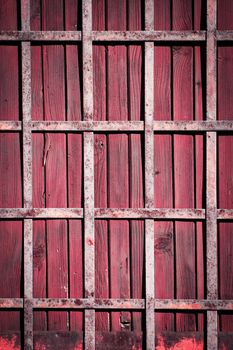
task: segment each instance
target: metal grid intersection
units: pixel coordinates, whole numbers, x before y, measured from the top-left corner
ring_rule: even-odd
[[[217,349],[217,310],[233,310],[233,300],[218,300],[217,283],[217,220],[233,220],[233,210],[217,209],[216,196],[216,131],[233,131],[233,121],[216,121],[216,54],[218,41],[233,41],[233,31],[216,31],[216,0],[207,0],[207,31],[154,31],[154,0],[145,0],[145,31],[92,31],[92,0],[82,0],[82,32],[54,31],[30,31],[30,0],[21,0],[22,31],[0,32],[0,41],[20,41],[22,57],[22,96],[23,114],[22,121],[0,121],[0,131],[21,131],[23,136],[23,170],[24,208],[0,209],[0,217],[5,219],[20,218],[24,220],[24,298],[14,299],[0,299],[0,308],[16,308],[24,310],[24,339],[25,349],[33,349],[33,309],[83,309],[85,313],[85,331],[84,335],[85,349],[95,349],[95,309],[131,309],[146,310],[146,345],[148,350],[155,349],[154,310],[207,310],[207,346],[210,350]],[[175,299],[159,300],[154,297],[154,219],[171,219],[206,220],[207,230],[207,300],[180,300]],[[190,42],[198,41],[206,43],[207,51],[206,67],[207,71],[207,121],[153,121],[153,95],[154,45],[156,41],[169,42],[175,41]],[[93,41],[140,41],[145,42],[145,121],[93,122],[93,76],[92,49]],[[33,233],[32,222],[33,218],[84,218],[85,299],[43,299],[33,298],[33,266],[32,243]],[[75,122],[43,121],[31,121],[31,41],[81,41],[83,50],[83,92],[84,120]],[[94,283],[94,222],[95,218],[138,218],[145,219],[146,274],[146,299],[96,299],[94,295],[95,288]],[[154,160],[154,131],[206,132],[207,175],[206,209],[172,209],[154,208]],[[84,139],[84,208],[33,208],[32,201],[32,131],[64,131],[82,131]],[[94,131],[145,131],[145,208],[131,209],[112,208],[114,209],[94,208],[94,170],[93,147]]]

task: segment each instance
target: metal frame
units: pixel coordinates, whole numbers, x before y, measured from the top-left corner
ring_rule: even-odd
[[[207,31],[154,31],[153,0],[145,0],[145,31],[92,31],[92,0],[82,0],[83,8],[82,20],[83,24],[82,31],[30,31],[30,0],[21,0],[21,13],[22,31],[0,31],[0,42],[16,41],[21,42],[22,60],[22,98],[23,112],[22,121],[0,121],[0,131],[23,132],[23,170],[24,208],[0,209],[0,218],[9,219],[17,218],[24,220],[24,298],[0,298],[0,308],[24,309],[24,349],[33,349],[33,309],[83,309],[85,313],[85,330],[84,335],[85,349],[91,350],[95,348],[95,309],[137,309],[146,311],[146,346],[148,350],[155,349],[154,310],[184,310],[207,311],[207,349],[217,349],[218,338],[217,329],[217,310],[233,310],[233,300],[218,300],[217,283],[217,220],[233,220],[233,210],[217,209],[216,192],[216,135],[218,131],[233,132],[233,121],[216,121],[216,80],[217,42],[233,41],[233,31],[216,31],[216,0],[207,0]],[[207,300],[199,300],[155,299],[154,290],[154,219],[199,220],[206,220],[207,230]],[[169,43],[173,41],[190,42],[205,42],[207,49],[206,69],[207,73],[207,121],[153,121],[153,93],[154,43],[159,42]],[[32,220],[36,218],[84,218],[85,299],[43,299],[33,298],[33,261],[32,250],[33,232]],[[145,43],[145,121],[93,121],[93,79],[92,46],[94,41],[140,41]],[[84,121],[31,121],[31,45],[32,41],[52,41],[82,42],[83,54],[83,91]],[[145,220],[146,274],[146,299],[96,299],[94,293],[94,261],[94,219],[140,218]],[[154,179],[153,175],[154,161],[154,132],[199,132],[206,133],[207,174],[206,209],[174,209],[154,208]],[[70,131],[83,132],[84,142],[84,208],[32,208],[32,133],[41,131]],[[136,131],[145,133],[145,208],[130,209],[110,208],[94,208],[94,174],[93,141],[95,131]]]

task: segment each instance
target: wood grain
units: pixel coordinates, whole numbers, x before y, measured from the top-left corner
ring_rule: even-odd
[[[110,295],[112,298],[116,297],[125,298],[130,297],[130,267],[129,244],[129,223],[124,220],[111,221],[109,222],[110,246]],[[107,60],[107,68],[108,72],[107,77],[108,81],[107,88],[107,100],[108,120],[128,120],[128,114],[127,75],[127,50],[125,46],[113,45],[108,47]],[[108,205],[111,207],[129,207],[128,160],[128,135],[122,134],[108,135]],[[112,0],[107,0],[107,28],[110,30],[126,30],[126,1],[117,2]],[[112,313],[111,320],[111,331],[118,331],[124,329],[124,324],[130,324],[131,320],[130,313],[122,312],[117,313]]]
[[[232,30],[233,28],[233,20],[232,22],[233,16],[233,5],[232,1],[226,0],[221,0],[221,3],[219,0],[217,3],[217,16],[218,29],[221,30]]]
[[[218,120],[233,120],[233,110],[230,102],[232,99],[232,90],[233,86],[231,76],[232,75],[233,63],[232,55],[233,51],[232,47],[226,47],[222,46],[218,48]],[[233,135],[223,135],[218,137],[218,207],[225,208],[232,208],[233,204],[231,192],[232,190],[232,179],[233,169],[231,160],[233,147]],[[233,223],[220,223],[218,228],[219,230],[219,274],[220,278],[219,283],[219,297],[228,299],[233,297],[232,278],[232,261],[233,241],[232,234]],[[230,30],[232,27],[233,3],[225,0],[218,4],[218,29],[223,30]],[[220,329],[228,331],[228,332],[233,330],[233,314],[224,314],[220,316]]]
[[[174,226],[172,221],[166,222],[155,222],[155,298],[174,298],[174,250],[173,246],[174,236]],[[173,180],[172,167],[172,135],[155,135],[154,140],[154,160],[155,168],[154,203],[155,207],[169,208],[173,207],[173,191],[172,184]],[[171,120],[171,51],[170,47],[155,46],[154,57],[154,120]],[[171,21],[170,16],[170,1],[155,1],[155,14],[154,12],[155,29],[160,30],[169,30]],[[174,315],[171,313],[158,313],[155,313],[155,325],[156,331],[174,330]]]
[[[0,297],[22,297],[21,283],[22,273],[22,221],[0,221],[0,240],[1,268]],[[0,186],[1,190],[0,201],[0,207],[22,207],[22,186],[21,169],[20,134],[4,133],[0,134],[0,166],[1,170],[0,175]],[[0,330],[20,330],[20,315],[19,311],[2,311],[0,318]],[[10,96],[10,91],[8,91],[8,96]]]
[[[110,281],[109,260],[109,236],[108,229],[109,225],[107,220],[95,220],[95,265],[96,269],[95,274],[95,297],[100,298],[109,297],[109,285]],[[93,47],[93,71],[94,107],[94,120],[106,120],[106,108],[107,104],[106,95],[106,47],[97,45]],[[95,207],[107,207],[107,136],[104,134],[94,134],[94,175]],[[98,30],[105,30],[105,0],[93,0],[93,29]],[[96,330],[98,331],[102,329],[109,332],[110,320],[109,313],[105,312],[96,312]]]
[[[195,297],[196,284],[195,271],[196,258],[195,255],[195,227],[194,223],[188,222],[176,222],[175,227],[176,275],[176,298],[190,298]],[[173,116],[174,120],[193,120],[193,48],[189,46],[176,46],[173,50]],[[183,135],[174,135],[174,177],[175,207],[179,208],[186,207],[194,207],[194,144],[193,136]],[[185,30],[192,29],[192,1],[179,1],[173,0],[173,30]],[[192,330],[196,330],[195,316],[190,314],[183,315],[178,313],[176,316],[176,323],[177,331]]]
[[[205,119],[205,101],[204,97],[205,87],[205,79],[203,71],[205,64],[204,47],[194,46],[194,77],[193,75],[194,82],[194,120],[201,120]],[[204,135],[195,135],[194,140],[194,155],[195,179],[194,186],[195,184],[194,199],[196,208],[201,208],[205,207],[204,183],[205,176],[204,169]],[[196,283],[197,293],[196,298],[205,299],[204,255],[204,225],[200,222],[195,222],[196,238]],[[206,5],[204,0],[196,0],[194,6],[194,30],[199,30],[204,28],[205,20],[202,12],[205,11]],[[204,331],[204,316],[200,314],[198,316],[198,331]]]

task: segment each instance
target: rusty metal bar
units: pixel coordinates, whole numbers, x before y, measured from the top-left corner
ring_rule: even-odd
[[[159,208],[130,208],[132,209],[124,208],[94,208],[94,219],[113,219],[117,218],[128,219],[145,219],[168,220],[204,220],[206,217],[206,213],[205,209],[181,209]],[[52,218],[57,219],[81,219],[84,217],[82,208],[34,208],[30,209],[26,208],[0,208],[0,219],[48,219]],[[233,220],[233,209],[217,209],[216,214],[218,220]]]
[[[61,309],[106,309],[104,310],[118,309],[145,310],[145,299],[102,299],[96,298],[94,299],[86,298],[34,298],[30,300],[34,309],[54,309],[52,308]],[[155,310],[187,310],[202,311],[204,310],[233,311],[233,300],[223,300],[189,299],[154,299],[153,301]],[[21,309],[24,307],[23,298],[0,298],[0,309]]]
[[[22,31],[0,31],[0,41],[54,41],[81,41],[82,37],[81,32],[79,31],[28,31],[24,30]]]
[[[33,348],[33,305],[32,301],[33,295],[33,240],[32,242],[33,236],[33,225],[31,219],[25,219],[24,222],[24,348],[28,350]]]
[[[33,132],[54,131],[74,131],[78,132],[89,131],[133,131],[137,132],[144,131],[144,121],[92,121],[94,122],[86,121],[33,121],[28,123]],[[155,132],[174,132],[176,131],[188,133],[190,132],[223,131],[233,132],[233,122],[229,120],[221,121],[215,120],[217,121],[154,121],[153,126]],[[19,121],[0,121],[0,131],[22,131],[22,123]]]
[[[144,81],[145,91],[145,121],[144,125],[145,129],[145,208],[154,208],[154,129],[153,121],[154,119],[154,42],[145,42],[145,77]],[[154,224],[154,219],[145,219],[145,279],[146,285],[145,296],[146,318],[146,350],[155,350],[155,327],[154,304]],[[148,31],[154,31],[154,0],[145,0],[145,29]]]
[[[8,309],[20,309],[24,307],[24,302],[23,298],[0,298],[0,308]]]
[[[94,41],[163,41],[206,41],[206,31],[156,31],[152,30],[144,31],[90,31],[90,39]],[[26,29],[22,31],[0,31],[0,41],[70,41],[82,41],[82,32],[78,31],[30,31]]]
[[[83,209],[79,208],[10,208],[4,209],[0,208],[0,218],[4,218],[11,219],[15,218],[30,219],[41,219],[58,218],[56,219],[68,218],[73,219],[71,218],[78,219],[83,218]]]
[[[139,31],[92,31],[92,40],[95,41],[163,41],[205,41],[206,38],[205,31],[157,31],[153,30]],[[147,19],[147,29],[150,25]]]
[[[216,39],[219,41],[233,41],[233,31],[231,30],[227,31],[229,30],[224,30],[226,31],[216,31]]]
[[[68,309],[66,308],[73,309],[133,309],[131,310],[138,309],[145,309],[145,303],[144,299],[92,299],[88,298],[78,299],[49,299],[33,299],[33,304],[34,308],[53,308]]]
[[[22,123],[19,121],[0,121],[0,131],[21,131],[22,129]]]
[[[84,132],[84,275],[85,297],[93,301],[95,290],[95,248],[94,225],[94,137],[93,132]],[[92,40],[91,36],[92,26],[92,0],[82,0],[82,44],[83,66],[83,101],[84,121],[89,122],[93,122],[93,73]],[[95,309],[88,310],[86,309],[84,313],[85,321],[84,334],[85,350],[95,350]]]
[[[28,124],[31,120],[31,44],[28,42],[22,42],[21,46],[22,62],[22,110],[23,114],[22,119],[23,145],[23,188],[24,208],[32,208],[32,135],[30,127]],[[31,219],[26,219],[24,222],[24,349],[29,350],[33,350],[33,310],[32,306],[33,290],[33,252],[32,254],[33,246],[33,228]],[[21,20],[22,30],[26,31],[30,30],[30,0],[21,0]]]
[[[127,209],[113,208],[109,209],[101,208],[95,208],[95,218],[114,218],[137,219],[161,219],[159,220],[168,219],[181,219],[198,220],[205,219],[205,209],[172,209],[164,208],[166,209],[160,208],[147,208]]]
[[[94,41],[142,41],[140,42],[149,41],[170,42],[175,41],[188,42],[186,41],[197,42],[206,41],[206,31],[156,31],[153,30],[149,31],[91,31],[91,39]],[[77,42],[82,40],[82,31],[0,31],[0,41],[50,41]],[[233,30],[222,30],[220,31],[216,31],[216,41],[233,41]]]
[[[216,158],[217,160],[216,137],[216,131],[214,132],[207,132],[206,147],[206,174],[207,178],[206,185],[206,236],[207,240],[206,244],[207,248],[207,299],[211,300],[211,301],[218,298],[218,283],[217,279],[218,275],[217,266],[217,189],[217,181],[216,170],[217,165]],[[207,97],[206,95],[207,117],[207,121],[216,121],[216,113],[217,73],[217,49],[216,34],[217,0],[207,0],[207,55],[206,59],[207,81]],[[217,311],[207,311],[207,348],[210,350],[218,349],[218,318]]]
[[[160,131],[177,131],[181,132],[182,131],[186,132],[195,131],[199,132],[204,131],[233,131],[233,122],[231,121],[224,121],[209,120],[205,121],[154,121],[154,130],[159,132]]]
[[[23,137],[23,172],[24,202],[24,207],[28,208],[32,207],[32,136],[29,122],[31,121],[31,50],[30,43],[23,42],[22,45],[22,101],[23,119],[22,123]]]
[[[102,121],[84,122],[86,121],[58,122],[54,121],[50,122],[38,122],[32,122],[31,125],[33,131],[62,131],[60,130],[69,131],[135,131],[144,131],[144,121],[118,121],[114,122],[110,121]],[[229,131],[233,132],[233,122],[229,120],[230,121],[153,121],[153,129],[158,132],[163,131],[182,131],[186,132],[193,131]],[[1,129],[1,122],[0,124],[0,131]]]
[[[93,300],[82,298],[84,299],[80,299],[40,298],[34,299],[33,300],[33,308],[40,309],[49,309],[54,308],[65,309],[69,308],[70,309],[107,309],[105,310],[114,309],[122,309],[141,310],[145,309],[145,299],[91,299]],[[153,306],[155,310],[192,310],[196,311],[207,310],[222,310],[229,311],[233,310],[233,300],[213,300],[187,299],[153,299],[152,301],[154,306]]]

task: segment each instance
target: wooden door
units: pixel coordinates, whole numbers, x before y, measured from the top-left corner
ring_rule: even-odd
[[[0,0],[0,189],[0,349],[37,349],[174,350],[231,349],[233,342],[233,223],[233,168],[232,163],[233,141],[232,125],[233,19],[233,2],[229,0],[23,0]]]

